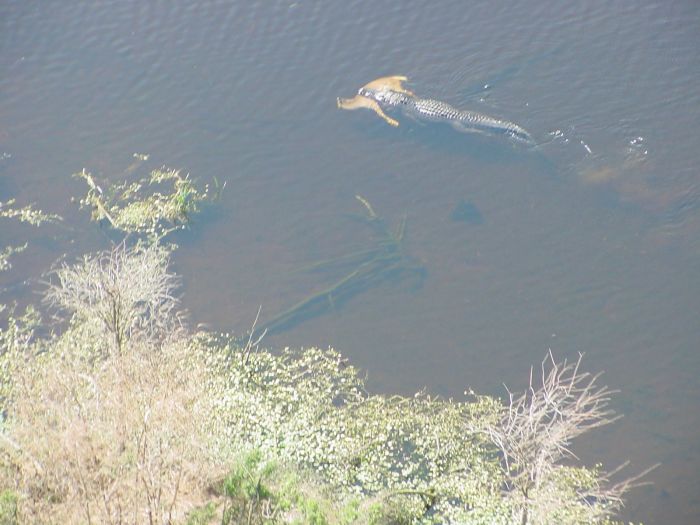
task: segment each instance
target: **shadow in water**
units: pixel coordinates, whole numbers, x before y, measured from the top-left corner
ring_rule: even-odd
[[[474,161],[486,164],[520,164],[525,163],[538,165],[541,171],[551,174],[557,171],[555,164],[547,152],[552,149],[551,137],[533,133],[538,144],[534,146],[519,143],[504,136],[474,132],[460,132],[445,123],[424,122],[397,114],[390,115],[399,119],[400,125],[394,128],[377,119],[373,119],[367,115],[356,115],[348,115],[357,134],[365,136],[367,140],[380,143],[394,141],[403,142],[420,148],[426,147],[446,157],[467,157]]]
[[[307,320],[339,308],[342,304],[363,291],[385,282],[398,282],[413,278],[416,288],[421,285],[426,276],[426,270],[422,264],[404,252],[403,245],[407,217],[403,216],[395,230],[391,230],[382,218],[376,214],[369,202],[357,194],[357,199],[365,209],[365,215],[357,217],[372,230],[371,244],[366,248],[335,258],[318,261],[297,271],[302,272],[314,272],[323,271],[342,276],[320,291],[312,294],[255,328],[251,337],[257,337],[264,333],[273,334],[290,329]]]

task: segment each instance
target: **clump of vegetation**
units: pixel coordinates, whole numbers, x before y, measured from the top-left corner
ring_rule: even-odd
[[[222,467],[209,458],[210,445],[205,430],[210,399],[202,389],[205,369],[182,341],[156,349],[144,344],[127,347],[119,354],[96,360],[85,359],[73,345],[84,340],[78,331],[68,331],[69,341],[58,340],[48,355],[23,358],[23,367],[14,367],[12,398],[7,407],[7,433],[5,437],[8,469],[12,481],[23,497],[22,510],[26,521],[36,523],[158,523],[179,521],[188,507],[202,498],[209,476]]]
[[[352,499],[344,504],[339,503],[332,495],[319,492],[322,488],[301,478],[297,472],[275,461],[266,461],[260,451],[254,450],[239,456],[224,479],[211,489],[212,494],[218,495],[218,500],[209,502],[205,505],[194,509],[187,515],[187,524],[192,525],[216,522],[225,525],[244,524],[305,523],[319,525],[364,523],[360,519],[360,504],[358,500]],[[306,478],[314,479],[307,473]]]
[[[49,287],[45,297],[48,302],[71,312],[74,322],[97,321],[99,327],[112,343],[113,351],[120,352],[127,342],[140,338],[154,344],[175,334],[180,324],[177,312],[178,300],[172,295],[177,283],[176,277],[167,271],[170,250],[157,244],[140,243],[130,249],[123,243],[108,252],[86,256],[77,264],[63,266],[53,272],[54,281]]]
[[[52,286],[50,296],[70,310],[69,326],[62,334],[46,340],[30,340],[5,348],[3,356],[6,384],[6,427],[3,433],[6,472],[5,487],[12,483],[22,497],[20,505],[26,522],[77,523],[154,523],[173,522],[184,515],[190,498],[197,501],[212,474],[222,469],[210,454],[211,448],[207,426],[212,400],[204,387],[208,373],[201,355],[189,346],[187,337],[169,336],[154,340],[150,320],[153,315],[171,315],[170,311],[135,308],[126,301],[113,301],[115,305],[127,304],[123,311],[128,329],[111,330],[95,294],[81,293],[89,275],[100,285],[101,276],[92,265],[95,261],[119,261],[124,264],[109,269],[115,273],[116,291],[123,294],[141,282],[160,282],[147,289],[158,297],[167,297],[171,290],[167,279],[162,279],[163,259],[148,250],[129,250],[120,246],[108,254],[84,261],[84,268],[67,270],[59,283]],[[122,335],[118,352],[110,351],[116,331]],[[139,267],[140,274],[126,274]]]
[[[92,209],[92,219],[98,221],[106,220],[112,227],[123,232],[143,234],[153,241],[162,238],[170,232],[186,227],[192,215],[200,210],[202,204],[216,198],[224,188],[225,184],[220,186],[215,180],[215,191],[211,192],[208,184],[200,191],[188,174],[184,175],[179,171],[165,166],[151,171],[149,175],[132,182],[127,181],[110,185],[103,190],[91,173],[84,169],[74,175],[88,183],[88,192],[80,201],[81,206]],[[126,169],[130,174],[148,159],[147,155],[135,154],[136,162]]]
[[[40,210],[34,209],[32,205],[27,205],[20,208],[15,207],[16,199],[11,199],[5,202],[0,202],[0,219],[13,219],[35,226],[39,226],[45,223],[54,223],[62,220],[60,216],[53,214],[48,214]],[[25,242],[22,246],[7,246],[0,249],[0,271],[8,270],[11,266],[9,258],[15,254],[20,253],[28,247]]]
[[[60,216],[46,213],[40,210],[34,209],[32,205],[27,205],[20,208],[15,207],[16,201],[14,198],[4,202],[0,202],[0,217],[5,218],[17,219],[21,222],[27,223],[35,226],[39,226],[44,223],[56,222],[62,220]]]
[[[573,439],[591,430],[615,422],[619,417],[608,407],[612,391],[598,384],[600,374],[594,375],[580,370],[582,355],[573,363],[563,362],[557,363],[550,352],[541,365],[540,385],[536,384],[531,370],[529,389],[519,394],[509,393],[509,404],[503,407],[497,420],[482,420],[470,429],[483,432],[498,449],[503,471],[506,495],[519,515],[519,523],[576,523],[589,521],[598,522],[608,518],[623,504],[623,495],[639,482],[653,467],[636,476],[612,483],[609,475],[600,466],[590,469],[563,466],[562,460],[576,458],[570,448]]]

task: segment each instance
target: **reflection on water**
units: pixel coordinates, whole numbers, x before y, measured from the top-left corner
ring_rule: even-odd
[[[689,3],[524,3],[499,7],[489,2],[465,3],[458,0],[408,8],[402,3],[212,2],[136,2],[108,0],[100,3],[3,3],[0,12],[0,201],[12,196],[67,217],[67,230],[39,244],[0,285],[38,275],[67,247],[78,253],[104,245],[102,233],[88,228],[70,197],[82,191],[70,175],[85,166],[101,177],[116,179],[125,161],[136,151],[202,178],[228,181],[219,217],[181,238],[177,261],[193,320],[244,333],[262,304],[261,319],[268,319],[351,274],[353,266],[329,276],[295,271],[323,259],[335,259],[367,249],[366,231],[346,218],[357,211],[354,195],[361,194],[387,219],[408,215],[410,230],[401,248],[425,266],[427,276],[418,291],[379,279],[336,309],[319,300],[324,315],[309,315],[266,341],[273,345],[333,345],[367,370],[375,388],[409,392],[425,386],[441,394],[458,395],[467,387],[498,394],[504,381],[516,390],[549,347],[561,358],[585,351],[588,368],[604,371],[625,419],[593,436],[576,451],[586,460],[615,465],[628,457],[639,470],[661,460],[653,485],[633,492],[624,519],[649,522],[697,523],[700,513],[697,499],[700,420],[698,297],[700,230],[697,124],[700,110],[698,43],[699,11]],[[410,121],[394,130],[372,115],[349,115],[336,109],[335,100],[370,79],[400,73],[408,75],[416,92],[434,95],[457,107],[518,121],[541,144],[536,152],[515,151],[488,138],[456,134],[450,129]]]

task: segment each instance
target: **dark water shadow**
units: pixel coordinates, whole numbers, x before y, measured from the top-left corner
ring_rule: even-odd
[[[341,256],[317,261],[298,270],[297,273],[317,273],[326,275],[322,282],[326,283],[320,291],[316,291],[300,301],[254,328],[252,336],[263,334],[273,335],[290,329],[310,319],[338,310],[352,298],[367,290],[386,284],[409,283],[412,291],[420,289],[427,275],[427,271],[421,262],[405,252],[403,244],[406,227],[406,216],[402,217],[394,229],[382,218],[376,214],[367,200],[360,196],[356,196],[357,200],[365,206],[366,216],[351,216],[370,230],[370,242],[363,248]]]
[[[312,319],[335,312],[339,312],[349,301],[366,291],[384,286],[396,286],[409,283],[405,290],[412,292],[419,290],[427,275],[427,271],[424,267],[417,264],[410,266],[391,264],[385,261],[369,261],[360,265],[358,273],[352,272],[325,288],[300,301],[284,312],[265,322],[255,330],[255,337],[261,334],[274,335],[290,330],[303,323]]]
[[[403,117],[398,128],[392,128],[380,122],[376,122],[362,125],[358,123],[353,124],[359,134],[367,136],[369,140],[380,142],[400,141],[416,147],[426,147],[444,157],[462,158],[482,164],[510,166],[515,165],[528,166],[540,175],[551,180],[561,181],[563,169],[558,161],[549,154],[554,149],[558,149],[561,145],[553,145],[546,139],[542,139],[542,145],[531,146],[515,142],[505,137],[479,133],[467,133],[456,131],[449,125],[437,123],[424,123]]]

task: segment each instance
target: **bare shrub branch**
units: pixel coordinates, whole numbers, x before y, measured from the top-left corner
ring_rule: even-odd
[[[615,483],[610,483],[610,475],[598,470],[586,471],[565,467],[560,463],[566,458],[577,458],[570,448],[573,439],[590,430],[612,423],[619,418],[609,406],[611,395],[616,392],[598,384],[600,375],[580,371],[582,355],[574,362],[556,362],[550,351],[540,366],[540,384],[536,383],[531,369],[528,389],[519,395],[508,391],[509,399],[500,419],[475,430],[484,433],[499,450],[504,468],[506,491],[519,502],[521,523],[540,523],[536,516],[556,515],[559,506],[575,504],[597,505],[600,516],[610,516],[622,503],[622,496],[631,488],[638,485],[641,477],[648,473],[650,469],[637,476]],[[575,488],[574,498],[556,498],[551,495],[563,487],[566,483],[567,489]]]
[[[81,262],[72,266],[66,265],[53,272],[56,282],[50,284],[45,299],[51,304],[67,310],[80,320],[97,319],[110,336],[115,350],[119,353],[127,340],[141,338],[153,341],[161,338],[174,330],[178,324],[176,312],[178,301],[173,295],[178,279],[167,271],[169,253],[166,248],[156,245],[139,245],[129,248],[123,243],[114,247],[111,251],[85,256]]]
[[[109,356],[103,361],[90,362],[57,352],[27,360],[26,366],[15,371],[25,390],[8,408],[8,420],[0,450],[12,452],[5,462],[10,478],[25,497],[22,507],[27,523],[180,523],[188,511],[207,497],[207,488],[224,473],[215,455],[208,423],[213,401],[206,391],[207,369],[199,354],[184,339],[155,350],[149,345],[128,345],[122,353]]]

